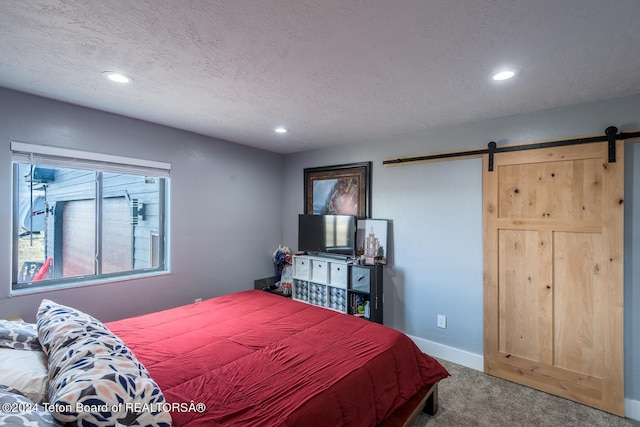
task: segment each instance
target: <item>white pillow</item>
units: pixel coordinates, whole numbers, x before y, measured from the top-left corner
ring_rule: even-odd
[[[47,401],[48,379],[47,358],[43,351],[27,350],[19,350],[0,347],[0,384],[5,385],[20,392],[33,401],[40,404]]]

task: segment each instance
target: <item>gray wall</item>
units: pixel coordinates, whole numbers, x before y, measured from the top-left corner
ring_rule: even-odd
[[[207,298],[253,287],[253,279],[274,274],[270,256],[280,242],[282,210],[278,194],[282,179],[282,156],[149,123],[24,94],[0,88],[0,200],[5,200],[6,209],[0,209],[0,241],[11,242],[11,210],[8,202],[11,198],[11,162],[10,141],[42,144],[159,161],[171,163],[170,229],[171,275],[9,297],[11,274],[11,245],[0,245],[0,276],[4,284],[0,288],[0,317],[20,316],[32,321],[40,301],[46,298],[84,310],[104,321],[113,320],[192,302],[197,298]]]
[[[290,155],[286,159],[283,221],[284,227],[283,242],[295,248],[297,241],[297,215],[303,211],[303,168],[372,160],[373,164],[372,203],[372,217],[393,220],[392,235],[389,243],[392,260],[385,273],[385,323],[431,345],[435,349],[445,355],[448,348],[481,361],[483,352],[482,245],[482,181],[481,159],[472,159],[391,167],[383,167],[382,160],[389,158],[484,146],[493,139],[500,145],[550,139],[567,138],[588,134],[603,134],[606,126],[615,125],[622,130],[640,129],[640,97],[637,96],[442,128],[390,140],[365,143]],[[640,269],[631,262],[640,255],[640,197],[635,195],[640,184],[640,144],[626,144],[625,315],[625,381],[626,397],[638,401],[640,397]],[[436,328],[437,314],[448,316],[448,329]]]
[[[82,309],[105,321],[140,314],[252,287],[254,279],[272,274],[271,253],[279,242],[295,248],[297,241],[297,215],[303,211],[303,168],[373,160],[373,217],[391,219],[390,264],[385,273],[385,323],[416,338],[479,357],[483,354],[482,271],[482,214],[481,165],[478,159],[385,168],[381,162],[386,158],[484,146],[493,139],[502,144],[567,137],[601,132],[611,124],[625,130],[640,128],[640,96],[442,128],[394,139],[281,156],[165,127],[0,89],[0,200],[11,200],[11,140],[57,146],[169,162],[173,165],[171,184],[171,275],[9,297],[11,257],[9,245],[0,246],[0,274],[6,284],[0,287],[0,317],[19,315],[32,321],[40,299],[47,298]],[[632,263],[640,255],[640,197],[633,197],[640,185],[640,146],[627,143],[625,224],[625,364],[626,398],[640,401],[640,269]],[[7,208],[0,211],[0,241],[11,242],[11,211]],[[436,329],[436,314],[448,315],[448,329]]]
[[[640,261],[640,143],[626,145],[625,178],[625,201],[625,290],[624,294],[625,302],[624,308],[625,312],[625,366],[626,396],[640,402]],[[636,107],[635,111],[640,113],[640,108]],[[636,419],[640,419],[640,414],[637,415]]]

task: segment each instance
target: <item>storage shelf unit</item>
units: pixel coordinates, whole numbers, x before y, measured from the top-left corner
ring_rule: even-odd
[[[299,255],[293,257],[293,281],[292,298],[296,300],[347,314],[357,315],[379,323],[383,323],[382,265],[367,266],[353,265],[346,261],[318,256]]]
[[[383,323],[383,276],[381,263],[374,265],[351,265],[350,273],[351,271],[348,291],[350,299],[349,304],[349,314],[360,315],[364,310],[364,317],[378,323]]]

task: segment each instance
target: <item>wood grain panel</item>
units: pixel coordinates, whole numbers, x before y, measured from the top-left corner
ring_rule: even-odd
[[[552,358],[550,340],[552,333],[552,323],[551,272],[547,267],[551,246],[550,233],[531,231],[516,231],[507,230],[499,232],[499,350],[505,353],[551,364]]]
[[[496,154],[493,173],[488,171],[488,156],[484,157],[483,193],[484,248],[485,372],[620,415],[624,415],[623,320],[623,234],[624,155],[622,142],[616,142],[616,162],[609,162],[607,142]]]
[[[604,325],[604,373],[602,377],[606,379],[603,389],[603,407],[620,415],[624,414],[624,304],[624,220],[624,145],[623,141],[616,141],[616,148],[617,163],[603,163],[603,222],[608,230],[603,236],[603,269],[606,299],[604,306],[604,317],[606,321]]]
[[[500,153],[494,157],[494,166],[498,167],[505,165],[528,164],[542,164],[550,162],[590,159],[603,159],[603,145],[606,150],[606,143],[592,143],[587,144],[568,146],[563,146],[523,151],[516,151]]]
[[[549,220],[600,220],[602,193],[602,188],[599,170],[601,166],[597,158],[586,160],[561,161],[549,163],[506,165],[499,168],[499,208],[498,218],[534,218]]]
[[[530,360],[511,356],[506,363],[496,362],[485,367],[485,371],[489,374],[496,376],[524,385],[598,408],[602,408],[604,380],[566,371],[562,371],[556,368],[551,369],[545,365],[532,365]]]
[[[606,299],[600,265],[602,245],[602,235],[579,233],[554,233],[554,280],[558,285],[555,289],[554,313],[556,321],[554,325],[554,366],[601,378],[603,374],[603,331],[604,319],[603,307]]]
[[[499,229],[524,230],[537,230],[560,231],[573,232],[596,233],[602,233],[602,221],[586,220],[557,219],[552,221],[547,219],[531,218],[522,218],[518,219],[506,218],[496,219],[496,227]]]

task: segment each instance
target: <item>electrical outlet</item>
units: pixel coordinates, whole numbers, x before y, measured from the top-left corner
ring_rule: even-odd
[[[444,315],[438,315],[437,318],[437,327],[445,329],[447,328],[447,317]]]
[[[196,298],[194,302],[197,303],[202,301],[202,298]]]

